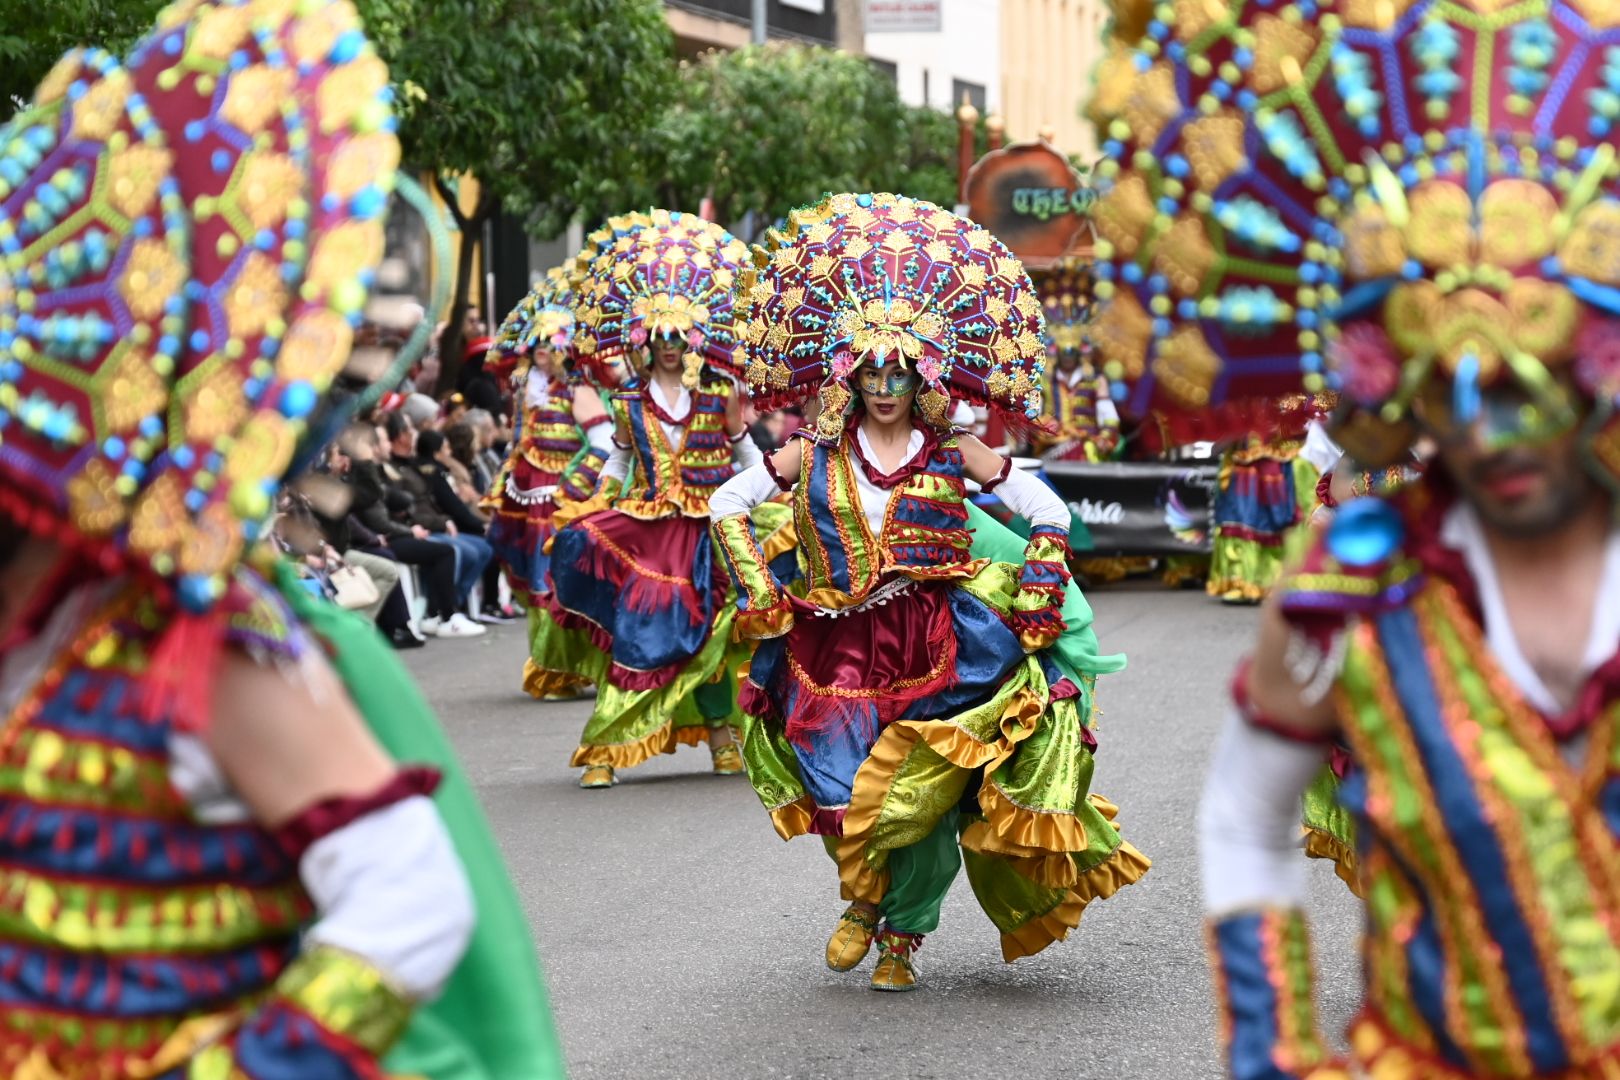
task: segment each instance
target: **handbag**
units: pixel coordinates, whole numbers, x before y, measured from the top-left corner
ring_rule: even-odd
[[[380,594],[372,578],[362,568],[345,565],[329,572],[328,579],[334,602],[346,610],[364,609],[378,602]]]

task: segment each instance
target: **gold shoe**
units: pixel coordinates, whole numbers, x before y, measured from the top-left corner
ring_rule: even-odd
[[[729,776],[742,774],[745,770],[742,758],[735,742],[716,747],[711,746],[711,752],[714,774],[718,776]]]
[[[615,785],[617,781],[613,767],[609,765],[590,765],[585,768],[580,780],[580,788],[595,789],[609,788]]]
[[[826,947],[826,960],[830,969],[841,972],[852,970],[859,965],[869,952],[877,927],[877,915],[853,904],[844,912]]]
[[[898,932],[885,928],[877,937],[880,955],[871,980],[871,989],[879,991],[902,992],[914,990],[919,982],[911,956],[921,944],[923,935]]]

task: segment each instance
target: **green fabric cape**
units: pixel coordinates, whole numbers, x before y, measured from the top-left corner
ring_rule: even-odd
[[[489,824],[440,724],[395,653],[370,622],[306,591],[291,566],[284,562],[277,567],[277,586],[302,624],[322,642],[347,691],[379,742],[399,762],[431,765],[444,773],[435,800],[466,869],[477,904],[477,925],[467,951],[441,998],[418,1009],[402,1039],[382,1062],[388,1075],[436,1080],[563,1080],[566,1072],[530,930]]]
[[[1067,629],[1049,650],[1065,673],[1078,685],[1089,686],[1089,680],[1081,678],[1116,672],[1126,667],[1124,654],[1102,655],[1093,627],[1093,613],[1079,586],[1072,582],[1066,588],[1062,613]],[[1028,540],[968,500],[968,526],[973,532],[971,556],[1022,566]],[[1014,524],[1022,524],[1022,518],[1014,518]]]

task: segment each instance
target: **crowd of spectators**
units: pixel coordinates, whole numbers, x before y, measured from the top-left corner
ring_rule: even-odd
[[[405,385],[351,425],[326,452],[309,481],[283,497],[274,535],[282,548],[298,560],[307,587],[368,615],[398,648],[415,648],[431,639],[471,638],[484,634],[487,625],[511,621],[519,614],[501,599],[501,570],[484,535],[490,520],[479,504],[500,470],[512,428],[512,402],[506,388],[482,369],[489,338],[472,332],[454,389],[437,392],[442,365],[433,351],[409,374]],[[389,351],[398,349],[399,341],[367,325],[357,335],[357,343]],[[371,587],[354,585],[357,572]]]
[[[302,570],[306,586],[369,616],[398,648],[418,648],[429,639],[456,639],[483,636],[487,625],[511,621],[519,614],[501,599],[501,569],[485,536],[490,517],[479,506],[498,475],[513,434],[516,407],[509,387],[483,369],[490,341],[475,311],[462,329],[467,344],[454,378],[447,383],[436,346],[409,372],[400,387],[340,435],[321,460],[311,480],[283,496],[274,536]],[[794,410],[760,417],[745,403],[745,416],[754,439],[767,453],[783,444],[804,419]],[[394,353],[404,339],[367,324],[357,332],[356,346]],[[371,588],[356,586],[355,575],[362,575]]]

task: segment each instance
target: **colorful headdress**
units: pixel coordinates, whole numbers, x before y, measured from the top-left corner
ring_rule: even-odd
[[[516,375],[521,378],[526,372],[533,352],[537,347],[565,350],[571,346],[575,322],[571,304],[572,295],[563,267],[555,267],[546,273],[505,317],[497,330],[485,367],[498,376]]]
[[[1402,454],[1411,436],[1407,406],[1437,379],[1464,415],[1483,384],[1516,378],[1548,417],[1571,410],[1557,376],[1572,369],[1579,389],[1605,403],[1620,384],[1620,331],[1620,217],[1612,124],[1620,115],[1620,8],[1599,0],[1304,0],[1282,4],[1182,0],[1159,4],[1134,57],[1134,76],[1120,91],[1101,173],[1113,183],[1094,211],[1101,256],[1099,295],[1113,293],[1093,332],[1110,376],[1128,381],[1133,412],[1156,407],[1171,415],[1241,406],[1244,400],[1299,389],[1339,388],[1355,414],[1339,429],[1351,453],[1370,465]]]
[[[54,67],[29,106],[0,131],[0,506],[32,531],[53,533],[94,551],[109,566],[124,562],[172,582],[180,602],[195,610],[209,607],[272,508],[274,494],[333,379],[343,370],[373,271],[383,252],[382,220],[399,155],[387,100],[388,77],[347,2],[284,4],[190,0],[168,8],[125,63],[101,50],[75,50]]]
[[[1068,256],[1039,278],[1038,285],[1046,327],[1046,338],[1049,355],[1055,357],[1064,353],[1085,355],[1090,353],[1089,326],[1093,312],[1093,280],[1090,263]]]
[[[952,397],[997,410],[1016,426],[1034,426],[1041,415],[1045,344],[1040,300],[1020,262],[986,230],[933,204],[893,194],[839,194],[791,214],[783,227],[772,231],[739,289],[738,320],[747,362],[746,376],[759,409],[769,411],[821,394],[825,438],[841,434],[842,415],[852,399],[847,380],[858,364],[897,362],[921,376],[918,406],[930,423],[945,425]]]
[[[732,289],[749,253],[747,245],[716,224],[690,214],[657,210],[614,217],[588,237],[586,250],[573,261],[571,279],[577,325],[573,345],[580,358],[587,361],[630,352],[658,336],[676,337],[688,345],[688,374],[695,378],[702,363],[730,375],[739,375],[732,315]]]
[[[524,296],[505,317],[497,328],[485,362],[485,370],[498,377],[505,377],[522,367],[526,367],[527,350],[522,346],[522,340],[534,318],[539,298],[539,286]]]
[[[569,285],[565,268],[557,267],[547,272],[545,279],[536,286],[534,314],[523,334],[523,345],[526,352],[541,347],[567,351],[572,348],[576,324],[573,307],[574,295]]]

